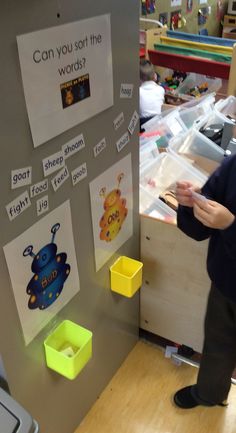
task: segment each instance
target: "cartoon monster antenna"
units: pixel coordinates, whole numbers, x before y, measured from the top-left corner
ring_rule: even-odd
[[[54,243],[54,238],[55,240],[56,233],[59,229],[60,227],[60,223],[56,223],[56,225],[55,223],[51,229],[52,237],[52,238],[51,242]]]

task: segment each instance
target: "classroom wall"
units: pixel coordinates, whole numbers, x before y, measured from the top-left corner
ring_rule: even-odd
[[[171,12],[177,11],[181,10],[183,16],[186,20],[186,25],[179,29],[181,31],[198,34],[200,29],[205,28],[208,30],[209,35],[214,36],[221,36],[222,30],[221,22],[217,17],[217,0],[209,0],[203,4],[199,5],[199,0],[193,0],[193,5],[192,12],[187,13],[187,0],[182,0],[182,6],[172,7],[170,5],[170,0],[157,0],[156,3],[156,12],[154,13],[143,16],[145,18],[155,19],[159,20],[159,14],[167,12],[168,14],[168,26],[170,29],[170,16]],[[199,8],[211,6],[211,14],[204,25],[198,25],[198,12]],[[228,2],[227,0],[222,0],[222,5],[226,12]],[[143,28],[143,24],[141,24],[141,28]]]
[[[0,77],[1,83],[0,129],[1,151],[0,166],[1,174],[0,217],[1,221],[0,242],[1,246],[0,253],[0,352],[12,396],[32,414],[39,424],[41,433],[73,433],[80,422],[138,340],[139,320],[139,293],[130,299],[111,292],[109,268],[120,255],[139,258],[138,161],[139,157],[138,142],[138,125],[130,138],[129,143],[118,153],[116,145],[117,140],[126,132],[134,111],[138,109],[138,23],[139,11],[138,4],[132,0],[102,0],[98,2],[77,0],[30,0],[10,0],[1,3],[0,29],[2,45]],[[86,147],[67,162],[70,171],[86,161],[88,177],[73,188],[71,178],[55,193],[50,184],[48,193],[51,212],[66,201],[70,200],[76,257],[80,279],[80,291],[71,300],[42,330],[30,344],[25,345],[3,247],[41,219],[36,214],[36,201],[32,198],[32,206],[12,221],[8,218],[5,207],[28,187],[11,190],[11,170],[31,165],[33,172],[33,183],[43,180],[42,159],[60,150],[61,146],[83,132]],[[25,102],[17,45],[16,36],[76,21],[110,13],[114,95],[114,105],[81,123],[78,117],[78,124],[36,148],[33,144]],[[93,233],[89,189],[89,183],[103,172],[130,153],[131,154],[133,182],[133,234],[113,255],[97,273],[95,269]],[[43,343],[52,330],[64,319],[69,319],[93,332],[93,357],[76,379],[71,381],[46,367]],[[134,84],[132,99],[120,99],[120,83]],[[104,136],[108,147],[95,159],[93,148]],[[125,121],[117,132],[114,128],[113,121],[123,111]],[[22,292],[22,302],[28,303],[25,286]],[[97,68],[99,57],[94,59],[93,69]],[[47,111],[47,94],[45,94],[45,115]],[[30,270],[31,257],[26,257]],[[42,242],[38,233],[38,246]],[[47,48],[51,41],[46,41]]]

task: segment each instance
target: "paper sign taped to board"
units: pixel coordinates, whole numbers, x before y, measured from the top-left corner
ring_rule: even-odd
[[[133,89],[134,85],[132,84],[121,84],[120,93],[120,98],[126,98],[131,99],[133,94]]]
[[[44,179],[44,180],[39,182],[35,184],[30,187],[30,197],[33,198],[41,194],[41,193],[45,193],[48,189],[48,179]]]
[[[74,138],[62,146],[62,151],[64,155],[64,159],[66,159],[72,156],[81,150],[85,147],[85,143],[84,139],[83,134],[80,134],[80,135]]]
[[[64,155],[62,151],[59,151],[54,154],[50,156],[49,156],[42,161],[44,174],[45,177],[57,171],[62,168],[65,164]]]
[[[72,179],[72,183],[74,187],[78,182],[80,182],[82,180],[87,177],[87,168],[86,163],[84,163],[71,172]]]
[[[38,146],[78,124],[105,110],[113,105],[113,81],[111,35],[110,14],[105,14],[87,19],[53,27],[18,36],[17,40],[24,92],[34,147]]]
[[[7,205],[6,208],[7,213],[10,220],[11,221],[14,219],[31,206],[31,202],[29,196],[28,191],[26,191],[23,193],[14,200]]]
[[[128,144],[130,139],[129,140],[129,135],[127,131],[117,142],[116,145],[118,152],[119,152]]]
[[[104,138],[95,146],[94,147],[94,156],[97,157],[106,147],[106,139]]]
[[[48,195],[46,195],[41,198],[37,200],[36,205],[37,216],[40,216],[49,210],[49,206]]]
[[[116,120],[115,118],[113,122],[114,126],[114,129],[117,130],[118,130],[120,126],[124,123],[124,114],[122,111],[116,118]]]
[[[129,154],[101,174],[90,183],[90,195],[92,216],[95,257],[96,271],[98,271],[109,259],[133,234],[133,198],[132,175],[132,169],[131,154]]]
[[[11,188],[14,189],[31,184],[32,180],[32,167],[27,167],[19,169],[15,170],[12,170],[11,175]]]
[[[67,166],[65,166],[62,170],[58,172],[56,176],[51,180],[52,185],[55,192],[60,188],[69,177],[69,172]]]
[[[130,123],[128,127],[128,130],[130,133],[132,135],[139,120],[139,116],[137,112],[138,111],[135,111],[131,119]]]
[[[58,313],[80,290],[80,284],[75,249],[70,206],[70,202],[67,201],[40,219],[24,232],[4,246],[4,252],[8,268],[16,304],[24,337],[25,344],[29,344],[32,340]],[[7,296],[12,296],[10,291]]]

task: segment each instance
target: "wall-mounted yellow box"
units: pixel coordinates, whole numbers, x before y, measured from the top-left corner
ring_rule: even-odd
[[[92,355],[92,332],[68,320],[65,320],[48,336],[44,342],[47,366],[69,379],[73,380],[86,364]]]
[[[111,290],[129,298],[132,297],[141,286],[142,284],[142,271],[143,263],[125,256],[120,256],[110,268],[111,276]]]

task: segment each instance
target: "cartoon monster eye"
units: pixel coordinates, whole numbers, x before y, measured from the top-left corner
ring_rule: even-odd
[[[58,231],[60,227],[60,223],[56,223],[56,225],[55,223],[51,229],[51,233],[55,235],[57,231]]]
[[[25,257],[29,255],[31,255],[31,254],[33,250],[33,246],[32,245],[28,245],[30,246],[26,247],[23,253],[24,258]]]

